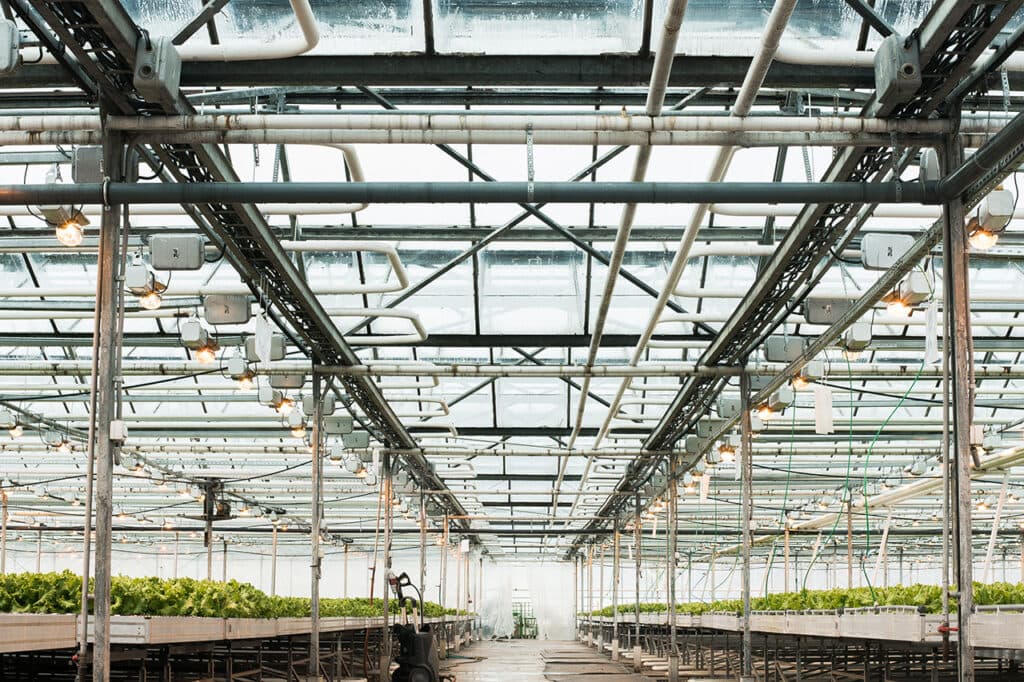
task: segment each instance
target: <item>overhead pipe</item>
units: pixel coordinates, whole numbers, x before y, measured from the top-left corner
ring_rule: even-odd
[[[774,59],[784,63],[800,65],[824,67],[849,67],[869,69],[874,69],[875,53],[864,51],[837,49],[831,46],[827,49],[819,49],[802,46],[792,40],[778,47]],[[1024,71],[1024,55],[1015,55],[1008,58],[1003,64],[1003,68],[1010,72],[1019,72]],[[982,62],[987,58],[987,54],[983,54],[977,61]]]
[[[657,50],[645,106],[645,113],[651,123],[661,114],[677,46],[679,33],[687,5],[687,0],[672,0],[668,6]],[[587,367],[594,365],[599,351],[607,316],[619,275],[634,221],[637,205],[628,202],[623,208],[610,255],[600,305],[597,310],[586,360]],[[589,395],[590,378],[586,377],[582,382],[573,429],[567,445],[572,448],[579,435]],[[637,149],[630,177],[631,182],[641,182],[645,179],[652,151],[649,145]],[[559,488],[564,475],[566,462],[559,468],[555,489]],[[557,507],[557,498],[553,498],[552,509]]]
[[[644,114],[624,115],[620,114],[486,115],[390,113],[360,114],[231,114],[168,116],[113,116],[106,119],[106,128],[134,132],[143,140],[151,132],[172,133],[251,130],[256,131],[339,131],[354,130],[395,131],[524,132],[651,132],[764,132],[914,134],[943,135],[953,131],[949,119],[890,119],[849,116],[750,116],[662,115],[669,71],[663,70],[659,75],[656,61],[654,78],[666,79],[659,82],[653,80]],[[0,130],[96,130],[101,125],[98,116],[22,116],[0,117]],[[969,118],[964,124],[964,132],[993,132],[993,122]],[[672,10],[685,5],[685,0],[676,0]],[[666,36],[674,19],[666,19]],[[998,117],[995,130],[1005,119]],[[665,60],[671,68],[671,56]]]
[[[721,182],[727,164],[721,161],[714,166],[719,177],[708,182],[600,182],[586,183],[564,182],[416,182],[396,183],[384,182],[338,183],[323,182],[253,183],[212,182],[196,183],[99,183],[0,185],[0,205],[104,204],[208,203],[247,204],[263,201],[330,203],[341,201],[365,203],[698,203],[700,220],[691,220],[692,229],[685,235],[676,259],[682,261],[666,289],[670,292],[680,274],[709,203],[724,201],[740,203],[765,203],[771,200],[782,202],[871,204],[876,203],[939,203],[942,199],[935,182],[899,183],[824,182],[820,183]]]
[[[731,112],[734,117],[742,118],[748,115],[770,67],[781,38],[798,0],[777,0],[769,17],[762,36],[760,45],[752,61]],[[704,200],[695,206],[685,232],[681,238],[660,294],[654,305],[646,327],[630,359],[630,364],[635,365],[639,363],[670,297],[681,277],[689,259],[689,253],[707,214],[709,206],[715,199],[706,196]],[[730,145],[719,150],[712,164],[708,177],[710,183],[720,183],[724,178],[736,149]],[[610,427],[627,387],[628,383],[622,381],[593,445],[598,446]],[[777,198],[766,203],[782,202]]]

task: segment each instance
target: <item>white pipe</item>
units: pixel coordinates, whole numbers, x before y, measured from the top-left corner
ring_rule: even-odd
[[[339,143],[348,144],[469,144],[524,145],[528,139],[525,131],[506,130],[484,131],[431,130],[226,130],[220,131],[156,132],[146,134],[146,141],[154,143],[210,144],[323,145]],[[588,146],[736,146],[745,148],[791,146],[847,147],[852,146],[878,146],[891,143],[891,136],[883,133],[856,133],[762,132],[756,131],[734,132],[709,131],[701,132],[662,132],[606,131],[589,132],[540,130],[532,134],[533,145]],[[66,131],[53,130],[40,132],[22,131],[0,131],[0,146],[62,145],[93,145],[102,143],[102,133],[98,131]],[[961,134],[961,142],[968,148],[979,147],[990,139],[990,134]]]
[[[661,84],[661,92],[651,95],[644,115],[600,114],[532,115],[483,115],[382,113],[378,114],[231,114],[145,117],[115,116],[107,118],[106,128],[142,133],[153,132],[182,132],[291,130],[302,131],[331,130],[494,132],[498,131],[603,132],[760,132],[835,133],[895,133],[944,134],[952,130],[949,119],[887,119],[850,116],[684,116],[660,115],[664,99],[665,84]],[[98,117],[70,115],[66,116],[13,116],[0,118],[0,130],[93,130],[99,127]],[[993,125],[987,120],[967,119],[963,132],[991,132]],[[998,116],[995,123],[996,129],[1009,118]]]
[[[791,64],[804,65],[867,68],[874,68],[875,52],[830,49],[817,49],[801,46],[794,42],[789,42],[778,47],[775,57],[778,61]],[[1024,71],[1024,55],[1013,54],[1007,59],[1001,68],[1011,72],[1017,72]],[[983,53],[977,61],[981,62],[988,58],[989,54]]]
[[[789,204],[713,204],[710,209],[713,214],[738,217],[796,217],[803,209],[805,205]],[[872,213],[873,218],[938,219],[941,215],[941,209],[933,206],[903,204],[901,205],[879,205]],[[1020,206],[1014,210],[1013,218],[1024,218],[1024,206]]]
[[[872,511],[892,507],[907,501],[939,490],[943,484],[940,476],[911,482],[895,489],[870,497],[868,502]],[[982,476],[992,471],[1000,471],[1018,464],[1024,457],[1024,447],[1011,447],[982,460],[981,465],[971,470],[971,479]],[[791,525],[791,529],[804,531],[826,529],[838,522],[844,513],[832,513],[820,515],[814,518]],[[713,553],[712,556],[717,557],[739,551],[739,545],[731,545]],[[754,540],[754,544],[763,544],[773,541],[770,537],[763,536]]]
[[[678,288],[672,292],[674,296],[686,298],[717,299],[741,299],[748,293],[749,287],[745,284],[738,284],[734,286],[704,287],[694,287],[686,286]],[[1024,302],[1024,290],[1000,289],[982,289],[972,288],[969,297],[972,302]],[[811,300],[822,299],[858,300],[864,292],[839,289],[814,289],[806,297]],[[943,293],[938,286],[932,295],[935,300],[943,301]],[[1002,321],[988,320],[984,326],[1002,326]]]

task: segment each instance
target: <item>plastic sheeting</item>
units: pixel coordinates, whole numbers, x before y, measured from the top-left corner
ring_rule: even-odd
[[[484,579],[484,597],[479,609],[485,638],[512,637],[514,626],[512,614],[513,598],[520,601],[528,597],[537,620],[538,638],[552,640],[571,640],[574,634],[573,589],[573,571],[571,563],[559,562],[522,564],[486,564]]]

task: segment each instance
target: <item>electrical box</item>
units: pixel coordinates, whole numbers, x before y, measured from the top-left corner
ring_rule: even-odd
[[[852,306],[852,301],[844,298],[807,298],[804,303],[804,317],[809,324],[831,325],[838,321]]]
[[[700,451],[701,439],[696,434],[691,434],[686,436],[684,443],[684,449],[687,454],[696,454]]]
[[[274,406],[280,403],[284,395],[279,391],[266,384],[263,384],[258,387],[258,403],[269,406]]]
[[[344,447],[351,449],[365,449],[369,447],[370,443],[370,434],[365,431],[354,431],[354,432],[343,434],[342,439]]]
[[[759,391],[767,387],[770,382],[774,379],[774,375],[761,373],[751,373],[749,376],[750,387],[752,391]]]
[[[925,273],[915,270],[900,282],[899,289],[900,300],[909,306],[913,306],[923,302],[929,299],[932,293],[930,281]]]
[[[813,360],[806,363],[799,373],[799,376],[808,382],[813,382],[822,379],[825,375],[825,366],[823,361],[817,360]]]
[[[74,147],[72,154],[72,178],[74,183],[102,183],[104,178],[102,147],[97,145]]]
[[[767,338],[764,345],[765,358],[769,362],[776,362],[787,363],[799,358],[805,347],[805,339],[798,337],[791,337],[778,335]]]
[[[870,345],[872,338],[872,330],[870,321],[866,320],[859,320],[849,327],[844,334],[843,339],[843,346],[847,351],[858,352],[865,350]]]
[[[204,262],[204,239],[199,235],[181,234],[177,235],[162,235],[150,237],[150,259],[153,267],[162,270],[196,270],[201,268]]]
[[[789,386],[781,386],[772,393],[768,401],[768,406],[774,411],[780,411],[790,406],[793,402],[795,397],[793,389]]]
[[[333,462],[340,462],[344,460],[346,454],[344,450],[341,446],[337,445],[332,445],[328,451],[328,455],[329,459]]]
[[[249,297],[245,295],[234,295],[213,294],[203,297],[204,313],[204,319],[211,325],[233,324],[246,324],[251,318],[251,307]]]
[[[335,397],[333,393],[326,393],[321,400],[321,415],[332,415],[335,410]],[[315,407],[315,401],[313,395],[307,395],[302,398],[302,412],[307,416],[314,417]]]
[[[153,275],[147,266],[141,262],[134,262],[128,265],[125,274],[125,288],[135,295],[140,296],[144,295],[152,290],[153,280]]]
[[[701,438],[707,438],[717,431],[722,424],[722,420],[719,420],[706,418],[699,421],[696,426],[697,435]]]
[[[870,270],[887,270],[905,253],[909,250],[915,240],[909,235],[877,233],[868,233],[861,239],[861,257],[863,268]]]
[[[296,374],[271,374],[269,378],[269,383],[273,388],[284,389],[298,389],[303,387],[306,381],[306,375],[301,373]]]
[[[876,53],[874,63],[876,97],[879,103],[889,106],[901,104],[910,100],[922,87],[922,73],[917,39],[913,36],[909,38],[896,34],[892,34],[883,40]]]
[[[128,430],[126,424],[123,420],[111,420],[109,427],[109,436],[110,440],[116,443],[123,443],[127,441],[128,437]]]
[[[738,416],[740,414],[741,404],[740,398],[732,398],[720,397],[717,403],[717,411],[720,417],[728,419]]]
[[[995,190],[983,199],[978,208],[977,218],[979,226],[988,231],[997,233],[1003,231],[1013,216],[1015,199],[1012,192],[1005,190]]]
[[[197,319],[189,319],[180,324],[180,334],[182,343],[187,349],[196,350],[208,345],[209,339],[209,334]]]
[[[0,22],[0,75],[8,75],[13,73],[21,64],[20,55],[20,34],[17,24],[12,20],[4,20]]]
[[[279,334],[271,334],[271,361],[283,360],[285,356],[286,345],[284,336]],[[256,351],[256,341],[255,336],[248,336],[245,341],[245,353],[246,359],[250,362],[259,362],[260,359]]]
[[[8,410],[0,410],[0,429],[11,429],[18,425],[18,420],[12,412]]]
[[[352,434],[354,424],[352,416],[348,415],[339,415],[337,416],[330,416],[324,417],[322,422],[325,433],[336,435]]]
[[[143,98],[150,102],[165,102],[178,98],[181,69],[181,58],[170,37],[152,37],[144,32],[139,39],[136,49],[136,62],[133,83],[135,88]]]

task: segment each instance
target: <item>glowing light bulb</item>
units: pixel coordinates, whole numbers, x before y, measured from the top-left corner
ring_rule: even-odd
[[[291,435],[296,438],[303,438],[306,433],[306,429],[304,425],[299,425],[291,428]]]
[[[57,447],[57,451],[66,454],[72,452],[72,445],[68,440],[64,439]]]
[[[764,405],[757,409],[757,414],[761,419],[766,421],[771,419],[774,413],[770,406]]]
[[[907,317],[910,313],[911,308],[902,299],[894,299],[886,302],[886,310],[888,314],[897,317]]]
[[[735,461],[735,448],[729,447],[725,447],[720,450],[721,458],[723,462],[727,463],[731,463]]]
[[[791,384],[794,390],[801,390],[806,389],[809,385],[809,383],[805,377],[798,375],[791,379]]]
[[[278,413],[282,415],[288,415],[293,411],[294,407],[294,402],[292,399],[284,397],[286,398],[282,398],[275,408]]]
[[[162,298],[161,294],[155,291],[151,291],[138,298],[139,305],[144,309],[149,310],[156,310],[160,308],[162,304]]]
[[[696,490],[696,484],[692,482],[684,486],[684,492],[687,494],[693,494]]]
[[[196,352],[196,360],[202,364],[212,364],[216,359],[216,350],[211,346],[206,346],[199,348]]]
[[[253,378],[250,374],[245,374],[240,376],[237,380],[236,385],[239,390],[250,390],[253,386]]]
[[[354,474],[356,478],[364,479],[367,477],[368,473],[367,469],[363,465]]]
[[[998,242],[998,234],[984,229],[979,228],[971,233],[969,240],[970,246],[976,250],[983,251],[991,248]]]
[[[19,438],[24,432],[22,425],[17,424],[8,430],[10,437],[14,439]]]
[[[64,246],[73,247],[79,246],[83,242],[84,230],[83,226],[76,221],[72,220],[68,220],[57,227],[55,231],[57,240]]]
[[[862,353],[861,351],[857,351],[845,349],[843,351],[843,355],[846,360],[852,362],[857,360],[861,357]]]

